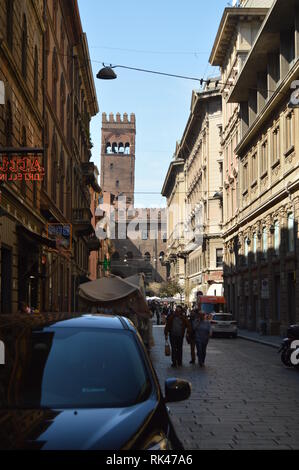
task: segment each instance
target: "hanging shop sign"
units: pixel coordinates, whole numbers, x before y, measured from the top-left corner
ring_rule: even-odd
[[[0,181],[23,181],[21,180],[30,181],[42,181],[45,175],[45,171],[39,161],[39,157],[35,156],[30,157],[26,156],[20,157],[22,156],[3,156],[0,159]]]
[[[72,247],[72,224],[47,223],[47,237],[52,240],[56,242],[56,249],[59,251],[71,251]]]

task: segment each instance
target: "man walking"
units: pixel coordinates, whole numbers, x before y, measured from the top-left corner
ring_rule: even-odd
[[[205,320],[205,314],[201,312],[197,314],[195,319],[193,322],[193,329],[195,333],[195,339],[198,358],[200,367],[204,367],[205,360],[206,356],[206,351],[210,336],[211,336],[211,326],[209,321]]]
[[[190,363],[191,364],[195,364],[196,357],[195,350],[196,345],[194,325],[193,324],[196,319],[198,314],[198,310],[196,309],[192,309],[190,313],[190,333],[188,332],[186,337],[187,341],[190,345],[191,358]]]
[[[190,326],[188,321],[183,314],[183,310],[181,306],[177,306],[176,309],[167,319],[166,325],[164,331],[166,341],[169,333],[170,339],[171,348],[172,356],[172,367],[182,366],[182,352],[184,335],[186,329],[190,334]]]

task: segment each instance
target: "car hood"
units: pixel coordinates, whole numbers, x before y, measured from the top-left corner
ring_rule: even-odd
[[[115,450],[131,446],[140,435],[143,425],[152,415],[158,402],[154,400],[148,400],[140,404],[124,408],[48,410],[14,410],[0,411],[0,449],[31,449],[54,450]]]

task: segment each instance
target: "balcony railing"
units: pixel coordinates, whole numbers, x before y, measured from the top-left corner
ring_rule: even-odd
[[[78,233],[78,234],[85,235],[91,234],[94,230],[94,229],[91,222],[92,216],[91,210],[88,208],[76,208],[78,209],[73,209],[73,227],[74,231]]]

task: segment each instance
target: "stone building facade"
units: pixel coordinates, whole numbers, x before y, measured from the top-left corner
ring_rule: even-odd
[[[171,276],[185,285],[185,299],[188,303],[196,300],[196,291],[201,291],[206,294],[212,287],[220,296],[222,291],[222,261],[223,253],[222,230],[222,159],[220,151],[220,129],[222,121],[221,104],[221,98],[216,81],[212,78],[209,85],[203,92],[193,91],[192,95],[190,115],[181,140],[177,145],[174,159],[171,163],[164,184],[162,194],[167,197],[168,215],[168,242],[167,257],[171,267],[170,270]]]
[[[298,250],[299,185],[298,168],[299,110],[289,106],[293,82],[299,79],[299,16],[298,3],[276,0],[268,11],[263,23],[257,32],[242,65],[237,71],[228,90],[223,92],[225,106],[238,107],[239,125],[239,136],[233,147],[238,164],[236,179],[238,190],[238,202],[233,218],[226,212],[224,230],[225,292],[229,305],[240,325],[253,330],[259,330],[262,321],[266,323],[268,333],[283,334],[290,323],[299,322]],[[213,49],[212,64],[220,64],[225,79],[227,59],[216,59],[221,49],[219,45]]]
[[[42,311],[69,311],[77,306],[76,293],[78,284],[88,276],[89,239],[94,231],[91,222],[89,186],[95,182],[89,177],[94,165],[89,162],[91,145],[89,135],[90,118],[97,113],[98,107],[90,64],[86,37],[82,30],[77,2],[17,0],[1,1],[0,8],[1,37],[0,44],[0,78],[5,84],[6,104],[0,107],[0,147],[17,148],[15,155],[19,155],[20,148],[42,148],[40,162],[46,172],[42,181],[3,182],[1,204],[1,284],[2,312],[17,312],[21,300]],[[47,223],[72,224],[72,251],[66,257],[47,238]]]
[[[196,292],[200,291],[205,294],[210,293],[221,295],[223,278],[222,264],[223,254],[222,229],[222,157],[219,149],[220,145],[220,129],[222,121],[222,113],[221,98],[216,81],[212,78],[210,84],[202,93],[193,92],[190,117],[180,144],[179,156],[184,157],[185,163],[186,196],[185,201],[188,207],[188,221],[193,230],[195,240],[199,236],[198,243],[192,242],[185,247],[187,258],[186,285],[190,303],[196,300]],[[197,210],[199,210],[199,227],[196,227],[197,221]]]
[[[181,257],[177,255],[182,252],[186,244],[184,233],[185,211],[185,183],[184,160],[178,157],[179,143],[177,143],[175,153],[169,167],[163,184],[162,195],[166,198],[167,204],[167,244],[164,262],[168,268],[170,280],[178,282],[183,287],[185,287],[186,267],[186,257]]]

